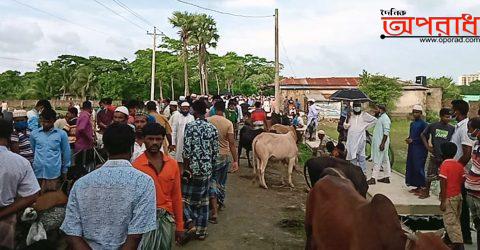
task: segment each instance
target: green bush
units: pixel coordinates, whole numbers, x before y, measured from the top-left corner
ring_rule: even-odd
[[[425,116],[427,122],[430,123],[435,122],[439,120],[439,117],[438,112],[430,111],[432,110],[427,110]]]

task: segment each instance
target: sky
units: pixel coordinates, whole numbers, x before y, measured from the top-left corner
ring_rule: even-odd
[[[396,77],[406,80],[414,80],[416,75],[431,77],[450,76],[456,81],[460,75],[479,72],[480,43],[460,44],[451,43],[445,44],[420,43],[419,39],[379,39],[383,31],[380,10],[393,8],[407,11],[407,16],[423,17],[436,16],[460,16],[464,12],[480,17],[480,2],[475,0],[393,0],[387,1],[379,0],[187,0],[193,3],[214,9],[245,15],[273,15],[275,7],[279,9],[280,61],[284,66],[280,75],[287,77],[326,77],[357,76],[364,70]],[[114,59],[127,58],[132,61],[136,50],[152,47],[152,37],[146,34],[152,27],[138,19],[116,4],[114,0],[1,0],[0,5],[0,73],[10,68],[23,72],[35,70],[36,64],[42,60],[52,60],[62,54],[73,54],[83,56],[97,56]],[[220,14],[200,9],[172,0],[155,1],[151,0],[119,0],[170,37],[178,37],[177,32],[168,21],[173,11],[185,11],[210,14],[216,20],[220,38],[217,48],[209,51],[221,54],[231,51],[241,54],[252,54],[274,60],[274,18],[244,18]],[[107,6],[137,25],[133,25],[105,8],[99,2]],[[54,15],[54,16],[29,8],[21,2]]]

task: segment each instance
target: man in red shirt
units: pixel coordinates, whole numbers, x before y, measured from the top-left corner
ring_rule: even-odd
[[[463,249],[463,240],[460,221],[462,202],[461,190],[464,180],[464,168],[461,163],[453,159],[457,151],[457,146],[451,142],[447,142],[441,145],[441,149],[444,160],[440,167],[440,171],[439,175],[441,188],[440,197],[441,202],[440,206],[440,210],[443,211],[443,219],[444,225],[452,245],[452,249]]]
[[[161,148],[166,135],[166,129],[157,123],[149,123],[143,129],[144,142],[147,150],[132,163],[134,167],[148,175],[153,179],[156,191],[157,217],[157,229],[148,233],[143,235],[141,249],[172,249],[172,235],[175,231],[175,240],[180,243],[184,229],[180,174],[178,164],[173,158],[161,152]]]
[[[267,125],[266,116],[267,118],[266,113],[261,107],[261,103],[258,101],[254,103],[255,109],[251,114],[251,119],[255,128],[258,129],[269,129],[265,126]]]

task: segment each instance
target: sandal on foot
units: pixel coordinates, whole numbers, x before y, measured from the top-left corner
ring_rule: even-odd
[[[195,227],[193,227],[191,228],[185,232],[181,240],[178,242],[180,246],[182,246],[189,242],[191,240],[196,238],[196,231]]]
[[[212,224],[217,224],[218,223],[217,218],[218,217],[212,217],[207,220]]]

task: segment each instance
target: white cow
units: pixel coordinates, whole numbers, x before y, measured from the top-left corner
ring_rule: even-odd
[[[281,160],[288,163],[288,182],[291,187],[294,187],[292,180],[292,172],[295,164],[296,164],[298,156],[298,149],[296,143],[296,136],[294,128],[292,127],[291,131],[285,134],[263,133],[257,136],[252,143],[252,150],[254,154],[254,174],[257,174],[259,179],[260,185],[266,189],[268,189],[265,180],[265,170],[269,159],[273,158],[277,160]],[[282,183],[283,181],[283,174],[282,176]]]

